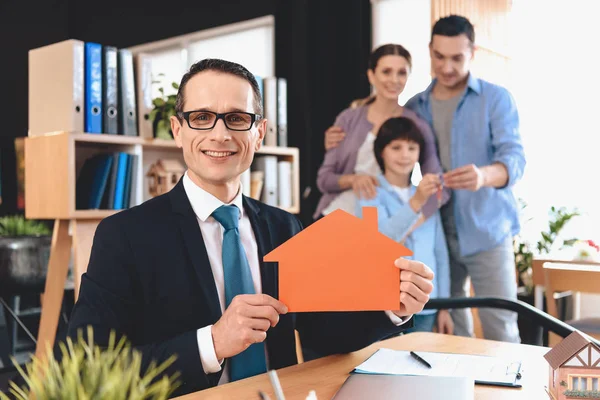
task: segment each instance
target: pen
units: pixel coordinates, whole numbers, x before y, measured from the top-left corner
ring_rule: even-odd
[[[432,367],[430,364],[421,357],[414,352],[412,351],[410,351],[410,355],[422,364],[431,369]]]
[[[271,383],[274,389],[276,399],[279,400],[285,400],[285,398],[279,381],[278,376],[275,370],[270,370],[268,373]]]
[[[259,396],[261,400],[270,400],[269,396],[265,393],[261,391],[259,391]]]

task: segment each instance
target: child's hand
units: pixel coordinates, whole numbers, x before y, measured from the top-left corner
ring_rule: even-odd
[[[437,315],[436,332],[443,334],[453,335],[454,325],[450,313],[446,310],[440,310]]]
[[[427,201],[429,197],[436,193],[438,189],[441,184],[439,176],[435,174],[427,174],[423,176],[423,177],[417,188],[416,192],[411,199],[412,201],[413,208],[415,211],[420,210]]]

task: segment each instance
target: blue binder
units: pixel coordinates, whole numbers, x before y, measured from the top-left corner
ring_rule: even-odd
[[[95,43],[85,42],[85,85],[84,89],[85,95],[85,112],[84,116],[85,122],[85,131],[89,133],[102,133],[102,45]]]
[[[121,152],[119,155],[118,163],[116,180],[115,184],[114,207],[117,210],[125,208],[124,199],[125,201],[125,196],[127,172],[129,160],[130,156],[126,153]]]

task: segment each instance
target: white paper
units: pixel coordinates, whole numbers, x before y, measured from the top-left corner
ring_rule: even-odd
[[[432,366],[431,370],[413,358],[408,351],[400,351],[382,348],[355,369],[355,373],[378,374],[411,375],[438,376],[465,377],[473,378],[476,382],[482,382],[506,384],[514,384],[515,376],[520,370],[521,361],[510,360],[497,357],[429,352],[414,351]]]

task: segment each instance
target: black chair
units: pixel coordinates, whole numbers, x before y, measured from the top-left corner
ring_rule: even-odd
[[[508,310],[516,312],[521,316],[525,317],[536,323],[545,329],[558,335],[564,338],[578,329],[540,310],[529,304],[522,301],[495,297],[474,297],[464,298],[440,298],[432,299],[425,305],[425,309],[438,309],[479,308],[491,308]],[[594,342],[600,346],[600,341],[590,338]]]

